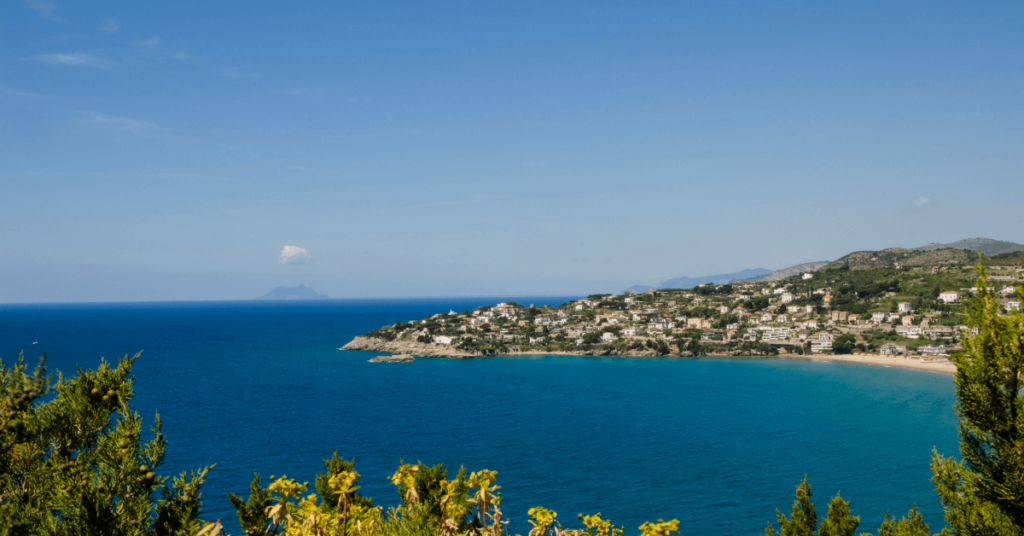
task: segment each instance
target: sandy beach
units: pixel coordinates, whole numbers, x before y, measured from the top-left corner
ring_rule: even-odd
[[[855,353],[856,354],[836,355],[787,356],[787,358],[823,360],[863,364],[909,368],[944,373],[952,375],[956,372],[956,367],[950,360],[929,362],[921,361],[919,357],[891,356],[875,354]]]

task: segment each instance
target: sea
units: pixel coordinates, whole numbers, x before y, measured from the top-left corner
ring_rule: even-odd
[[[362,493],[384,506],[399,504],[398,492],[387,479],[401,462],[444,463],[452,477],[459,468],[497,470],[505,517],[513,534],[529,532],[527,509],[538,505],[554,510],[565,527],[578,527],[577,514],[599,512],[634,536],[644,521],[680,519],[683,534],[759,534],[779,509],[789,515],[796,485],[807,475],[820,517],[824,517],[829,499],[839,492],[862,521],[860,531],[876,531],[887,510],[900,517],[916,504],[935,531],[945,526],[928,465],[933,450],[958,457],[952,377],[923,371],[820,361],[770,358],[639,358],[540,356],[457,360],[424,358],[405,364],[368,363],[377,353],[338,350],[357,335],[394,323],[511,300],[528,305],[561,304],[571,297],[232,302],[0,305],[0,357],[8,367],[22,351],[31,364],[45,351],[49,368],[66,376],[142,351],[134,367],[136,395],[130,404],[150,424],[158,413],[170,446],[159,474],[167,476],[214,464],[203,491],[204,519],[221,520],[231,534],[243,534],[226,493],[246,496],[253,473],[312,482],[334,451],[356,462]]]

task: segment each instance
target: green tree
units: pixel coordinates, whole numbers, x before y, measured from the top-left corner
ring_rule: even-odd
[[[819,529],[815,507],[811,499],[812,494],[810,485],[805,476],[804,480],[799,484],[796,490],[796,499],[793,504],[791,516],[787,518],[781,511],[776,512],[780,528],[778,533],[770,522],[764,531],[764,536],[773,536],[777,534],[784,536],[851,536],[860,524],[860,517],[850,515],[849,502],[843,500],[837,495],[830,503],[828,513],[826,518]]]
[[[843,334],[836,338],[833,344],[833,352],[837,354],[851,354],[856,348],[856,337],[851,334]]]
[[[977,265],[980,293],[970,304],[967,325],[978,332],[968,334],[963,343],[964,351],[951,357],[957,367],[954,378],[960,447],[963,460],[959,461],[934,452],[931,465],[933,483],[945,510],[945,519],[949,526],[939,534],[963,536],[1024,536],[1024,357],[1024,313],[1000,316],[997,296],[988,290],[988,276],[981,262]],[[778,513],[783,535],[813,534],[813,506],[805,479],[798,491],[793,515],[788,519]],[[886,514],[878,536],[929,536],[930,530],[915,506],[904,518],[897,520]],[[770,524],[765,534],[776,534]],[[1024,288],[1018,288],[1018,293],[1024,294]]]
[[[0,534],[67,535],[149,535],[196,534],[200,529],[200,488],[209,468],[170,480],[155,473],[165,457],[166,442],[158,416],[147,440],[143,438],[141,417],[127,406],[134,393],[131,368],[138,355],[121,359],[113,369],[104,361],[96,371],[82,371],[69,381],[59,376],[56,382],[45,372],[45,354],[32,375],[27,372],[23,356],[9,369],[0,360],[0,383],[4,389],[0,407]]]
[[[979,262],[979,295],[971,304],[966,325],[979,331],[963,340],[964,352],[952,356],[957,368],[954,380],[957,400],[956,408],[962,462],[933,453],[932,467],[934,484],[946,510],[946,520],[955,533],[962,536],[989,534],[1024,535],[1024,398],[1020,395],[1024,382],[1024,316],[1020,312],[1007,316],[999,316],[997,296],[988,291],[987,271]]]

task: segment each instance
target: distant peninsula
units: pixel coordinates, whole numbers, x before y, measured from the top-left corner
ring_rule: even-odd
[[[416,321],[388,325],[355,338],[341,349],[453,358],[526,355],[663,356],[743,356],[760,355],[805,356],[950,371],[952,366],[946,358],[960,349],[959,342],[965,330],[968,302],[977,295],[975,265],[979,253],[956,248],[897,249],[854,252],[830,263],[816,262],[793,267],[789,274],[720,283],[702,283],[691,289],[668,288],[593,295],[556,306],[527,307],[511,301],[470,311],[441,313]],[[1022,310],[1015,286],[1024,283],[1024,252],[998,244],[1004,252],[985,256],[991,286],[1003,315]]]
[[[318,293],[311,288],[301,285],[294,287],[288,287],[280,286],[261,297],[257,300],[306,300],[331,299],[326,294]]]

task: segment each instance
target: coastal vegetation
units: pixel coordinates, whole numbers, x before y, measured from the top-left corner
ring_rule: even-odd
[[[0,534],[219,535],[223,527],[201,519],[202,485],[210,467],[171,477],[158,474],[167,448],[158,416],[146,434],[141,417],[128,406],[134,393],[131,369],[138,355],[69,378],[49,376],[42,361],[31,373],[21,357],[10,367],[0,362]],[[978,294],[964,306],[962,351],[953,354],[961,460],[934,452],[931,465],[936,491],[945,508],[946,535],[1024,535],[1024,399],[1021,395],[1024,367],[1024,316],[1018,311],[1006,312],[1000,293],[989,289],[989,273],[979,264]],[[271,476],[266,484],[258,474],[250,483],[248,497],[229,495],[244,531],[249,535],[436,536],[503,536],[508,534],[496,472],[487,470],[449,472],[445,465],[401,464],[391,477],[402,503],[386,510],[359,494],[359,476],[354,463],[334,454],[311,485],[283,476]],[[831,499],[825,519],[818,519],[807,479],[798,485],[791,515],[777,514],[777,526],[769,524],[764,535],[854,535],[861,522],[841,496]],[[537,506],[529,510],[532,536],[622,536],[626,530],[599,515],[579,515],[579,528],[562,527],[555,512]],[[877,536],[918,536],[932,533],[914,508],[899,520],[887,514]],[[656,521],[639,526],[641,536],[668,536],[686,531],[685,520]],[[717,286],[701,295],[729,295]],[[594,296],[591,300],[608,302],[611,296]]]

